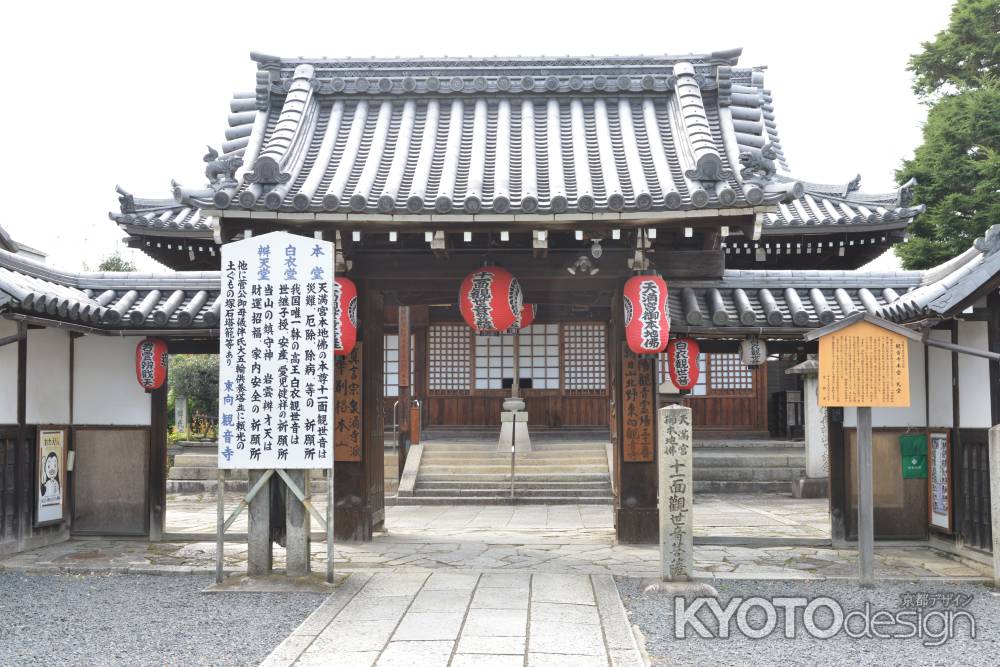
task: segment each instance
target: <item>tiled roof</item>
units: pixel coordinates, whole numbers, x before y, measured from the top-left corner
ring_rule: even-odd
[[[921,285],[901,298],[883,307],[877,314],[888,319],[900,322],[929,317],[945,317],[953,315],[960,309],[967,306],[969,301],[987,289],[995,289],[1000,268],[1000,225],[993,225],[983,237],[977,239],[969,250],[947,262],[926,271]]]
[[[857,312],[878,313],[882,308],[896,301],[909,290],[920,286],[923,272],[868,273],[853,271],[780,271],[728,270],[720,280],[673,280],[669,282],[669,301],[672,331],[713,334],[752,329],[774,330],[789,333],[825,325]]]
[[[783,271],[727,270],[720,279],[670,280],[669,305],[674,331],[716,335],[756,333],[788,337],[830,323],[861,311],[900,322],[949,316],[985,289],[994,289],[1000,276],[1000,226],[995,226],[966,253],[931,270],[869,273],[856,271]],[[131,273],[65,273],[0,249],[0,303],[8,310],[104,329],[213,329],[218,326],[221,303],[219,272]]]
[[[137,273],[97,272],[69,274],[0,249],[0,294],[9,297],[7,308],[20,312],[95,328],[120,329],[214,329],[219,322],[221,278],[219,272]]]
[[[138,199],[119,187],[120,212],[112,212],[108,215],[125,231],[131,235],[160,236],[181,236],[185,238],[212,239],[213,231],[210,217],[201,209],[191,205],[179,204],[173,199]]]
[[[769,149],[783,162],[768,94],[751,71],[733,68],[739,51],[702,55],[623,58],[383,60],[294,60],[258,56],[257,90],[235,96],[222,156],[208,155],[211,188],[178,189],[180,200],[202,207],[362,215],[571,215],[713,208],[738,208],[774,203],[799,190],[794,182],[767,179]]]
[[[834,231],[831,227],[842,227],[855,231],[868,231],[874,229],[894,229],[905,228],[915,216],[924,211],[925,205],[911,206],[910,199],[913,182],[908,183],[889,194],[863,194],[856,191],[856,180],[841,186],[803,183],[803,194],[791,200],[779,203],[775,212],[765,213],[763,229],[773,234],[794,234],[827,233]]]

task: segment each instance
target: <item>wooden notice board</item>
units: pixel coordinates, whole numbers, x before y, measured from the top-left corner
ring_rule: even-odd
[[[335,462],[361,462],[363,432],[362,425],[362,343],[357,343],[349,355],[342,357],[336,357],[335,368],[335,393],[334,428]]]
[[[654,374],[655,359],[651,357],[640,357],[623,347],[622,374],[622,418],[624,422],[623,457],[624,462],[654,462],[655,395]]]
[[[825,407],[908,407],[910,403],[908,364],[908,340],[905,336],[864,320],[860,320],[850,325],[819,337],[819,405]]]

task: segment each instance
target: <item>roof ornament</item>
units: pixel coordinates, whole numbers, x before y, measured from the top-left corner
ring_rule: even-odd
[[[741,173],[744,181],[750,181],[763,185],[772,179],[776,172],[775,161],[777,154],[769,142],[759,149],[750,148],[740,153],[740,161],[743,166]]]
[[[847,183],[846,188],[845,195],[859,190],[860,188],[861,176],[859,172],[851,181]]]
[[[976,239],[973,244],[974,248],[984,255],[989,256],[995,254],[1000,248],[1000,225],[993,225],[987,229],[985,235]]]
[[[134,196],[123,189],[120,185],[116,185],[115,190],[119,195],[120,209],[122,214],[136,213]]]
[[[898,207],[909,207],[913,200],[914,189],[917,184],[916,178],[910,178],[897,189],[897,199],[896,203]]]
[[[229,187],[236,187],[235,173],[243,164],[243,158],[236,155],[221,157],[214,148],[208,146],[208,153],[203,157],[203,161],[207,163],[205,174],[212,188],[217,191]]]

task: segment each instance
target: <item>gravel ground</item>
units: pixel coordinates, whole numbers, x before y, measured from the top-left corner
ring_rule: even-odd
[[[987,665],[994,667],[1000,663],[1000,596],[987,587],[975,584],[885,583],[873,590],[865,590],[850,582],[823,581],[807,582],[734,581],[716,583],[720,606],[725,610],[731,598],[817,597],[828,596],[841,604],[845,615],[864,608],[866,601],[871,602],[871,614],[881,609],[895,613],[903,610],[904,602],[912,612],[917,606],[916,598],[906,599],[900,596],[918,593],[973,596],[971,601],[964,607],[976,620],[976,639],[970,639],[966,618],[955,620],[955,637],[939,646],[924,646],[928,638],[851,638],[842,631],[830,639],[819,639],[808,636],[802,621],[803,609],[799,608],[796,614],[795,639],[784,637],[784,609],[777,607],[775,631],[761,639],[750,639],[739,632],[736,613],[729,624],[732,631],[729,638],[702,638],[688,625],[685,639],[675,639],[674,596],[661,593],[643,594],[643,581],[620,577],[618,585],[631,622],[639,626],[646,638],[646,649],[654,665],[779,665],[783,666],[874,665],[885,667],[892,665]],[[709,608],[702,608],[696,613],[711,633],[716,634],[719,625]],[[753,607],[748,616],[752,627],[762,627],[767,620],[762,608]],[[834,615],[822,608],[815,614],[815,622],[821,628],[829,627]],[[923,606],[924,613],[941,609],[944,602],[956,609],[956,600],[938,597],[936,606]],[[933,634],[942,626],[936,616],[926,620]],[[901,626],[890,625],[881,629],[884,634],[907,631]],[[864,622],[855,617],[849,624],[857,632]]]
[[[0,572],[0,665],[7,667],[81,665],[216,665],[221,666],[256,665],[327,597],[321,594],[236,593],[224,594],[203,594],[198,592],[213,582],[211,576],[91,575],[29,575]]]

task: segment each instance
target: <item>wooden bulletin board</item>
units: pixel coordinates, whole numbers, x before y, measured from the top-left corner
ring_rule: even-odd
[[[862,320],[819,338],[819,404],[823,407],[908,407],[910,403],[908,364],[908,338],[867,321]]]
[[[623,461],[628,462],[654,462],[655,397],[656,389],[654,382],[655,357],[640,357],[623,347],[621,387],[622,386],[623,449]]]
[[[359,342],[348,356],[336,357],[335,368],[334,444],[335,454],[335,462],[361,462],[363,433],[362,422],[362,343]]]
[[[929,433],[928,444],[928,510],[930,526],[948,533],[953,532],[952,517],[953,488],[952,483],[952,465],[950,441],[950,433],[945,430],[933,430]]]

